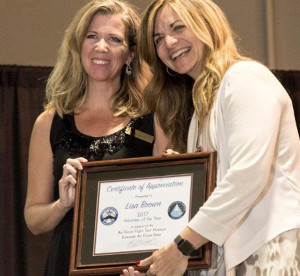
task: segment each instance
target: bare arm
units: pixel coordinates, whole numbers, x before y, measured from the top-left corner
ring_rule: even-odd
[[[158,275],[169,276],[182,275],[186,269],[187,263],[188,258],[181,253],[174,242],[171,243],[154,252],[150,257],[145,259],[141,261],[140,266],[150,266],[149,272],[153,273],[153,275]],[[153,151],[153,155],[160,155],[179,154],[171,149],[166,149],[168,141],[160,125],[156,116],[154,116],[155,130],[155,142]],[[191,242],[194,247],[197,249],[209,241],[188,227],[186,227],[181,233],[182,238],[186,239]],[[124,270],[122,275],[127,276],[137,276],[143,275],[131,267]],[[173,263],[178,264],[175,268],[169,265]]]
[[[149,257],[145,259],[140,262],[139,266],[150,266],[149,271],[151,275],[164,276],[182,276],[187,267],[188,261],[188,257],[183,255],[178,249],[174,241],[156,251]],[[208,240],[203,237],[199,234],[187,226],[180,234],[182,238],[187,240],[193,245],[196,250],[208,242]],[[137,275],[139,276],[142,274],[133,274],[134,271],[125,270],[123,272],[124,276],[133,276]]]
[[[53,111],[44,111],[37,119],[33,128],[30,144],[29,152],[28,181],[27,195],[24,212],[27,225],[30,230],[35,234],[46,232],[52,230],[62,219],[69,210],[73,207],[75,190],[77,169],[81,169],[80,159],[70,159],[64,167],[62,179],[59,182],[60,198],[54,201],[54,178],[52,173],[53,169],[53,155],[50,144],[50,131],[54,113]]]

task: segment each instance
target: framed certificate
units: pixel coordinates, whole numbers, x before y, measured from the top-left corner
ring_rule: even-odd
[[[170,242],[177,236],[207,199],[215,185],[215,166],[216,152],[200,152],[198,153],[173,155],[156,157],[148,157],[88,162],[83,164],[83,170],[79,172],[75,203],[70,268],[70,275],[119,275],[123,269],[129,266],[135,266],[135,262],[151,255],[153,251]],[[195,252],[189,261],[189,267],[198,268],[210,266],[211,258],[211,244],[209,243]],[[140,272],[144,268],[139,268]]]

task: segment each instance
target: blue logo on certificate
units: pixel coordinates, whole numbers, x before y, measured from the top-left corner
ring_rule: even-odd
[[[168,215],[173,219],[179,219],[184,216],[184,215],[186,211],[186,207],[184,203],[180,201],[176,201],[172,203],[171,203],[168,209]]]
[[[118,210],[113,207],[106,207],[101,213],[100,218],[101,222],[105,225],[110,225],[114,223],[117,220],[118,216]]]

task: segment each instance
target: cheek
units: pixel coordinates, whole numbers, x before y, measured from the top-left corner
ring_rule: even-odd
[[[84,60],[86,60],[85,56],[86,58],[86,55],[84,51],[82,50],[80,57],[82,65],[83,64],[84,65],[86,61]]]
[[[84,63],[85,61],[86,55],[87,57],[86,51],[87,53],[86,48],[87,47],[82,47],[81,53],[80,57],[82,62]]]
[[[201,43],[199,42],[197,46],[198,46],[197,49],[199,58],[202,58],[203,56],[204,47],[203,43]]]
[[[81,56],[83,57],[87,55],[92,52],[95,48],[96,47],[95,43],[91,41],[85,40],[82,45],[81,52]]]
[[[83,68],[85,72],[87,72],[88,66],[88,59],[86,54],[85,51],[82,51],[80,56],[80,60]]]
[[[124,49],[123,49],[120,54],[119,56],[119,60],[124,64],[129,60],[130,56],[130,54]]]
[[[163,47],[156,47],[156,52],[158,57],[163,61],[164,61],[166,57],[164,52],[162,48]]]

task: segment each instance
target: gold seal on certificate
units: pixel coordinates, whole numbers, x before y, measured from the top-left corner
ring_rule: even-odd
[[[215,152],[206,152],[204,153],[183,154],[160,157],[149,157],[89,162],[83,164],[83,169],[79,174],[74,211],[74,218],[70,270],[71,275],[94,273],[101,275],[121,274],[122,269],[135,264],[135,261],[149,256],[153,251],[170,242],[176,237],[203,204],[212,191],[215,181]],[[210,265],[211,246],[207,245],[196,252],[190,259],[189,267],[206,267]]]

